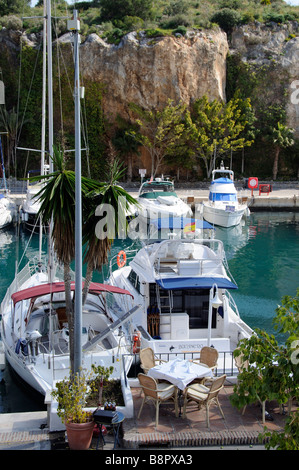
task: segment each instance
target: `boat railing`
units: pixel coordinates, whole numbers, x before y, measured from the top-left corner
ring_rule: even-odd
[[[233,351],[218,351],[219,354],[218,359],[218,365],[213,371],[216,377],[225,374],[228,378],[232,377],[236,377],[238,374],[238,370],[236,366],[233,354]],[[167,362],[179,357],[185,360],[191,360],[198,359],[201,351],[187,351],[185,352],[181,352],[155,353],[155,357],[164,361]],[[137,379],[139,372],[143,372],[140,366],[140,358],[139,353],[135,354],[122,354],[123,365],[127,356],[132,358],[132,364],[130,370],[127,375],[125,375],[126,386],[128,378],[133,379]]]
[[[228,308],[229,306],[237,316],[240,317],[239,311],[234,299],[228,290],[225,290],[225,299],[228,304]]]

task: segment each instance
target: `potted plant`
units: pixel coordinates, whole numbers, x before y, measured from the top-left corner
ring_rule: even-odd
[[[88,374],[82,373],[73,377],[57,382],[56,387],[52,392],[52,396],[58,401],[58,405],[57,414],[65,424],[69,446],[73,450],[87,450],[90,446],[93,434],[94,424],[92,413],[84,409],[86,406],[86,401],[88,393],[90,387],[89,383],[92,377]]]

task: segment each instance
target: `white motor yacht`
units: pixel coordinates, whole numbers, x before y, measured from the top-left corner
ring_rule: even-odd
[[[174,189],[174,185],[172,181],[161,178],[156,178],[153,180],[147,181],[142,184],[140,188],[137,200],[139,207],[134,210],[138,212],[138,216],[147,220],[166,217],[187,217],[192,215],[192,210],[183,200],[178,197]]]
[[[223,168],[212,171],[212,179],[209,191],[209,197],[207,201],[203,201],[202,206],[201,206],[203,218],[211,224],[224,227],[230,227],[238,225],[244,215],[248,215],[249,210],[247,204],[239,203],[238,198],[237,191],[234,184],[234,172],[231,170],[226,170]]]
[[[230,293],[238,287],[229,274],[222,242],[215,239],[200,239],[165,240],[148,244],[135,253],[128,265],[115,269],[114,259],[110,263],[110,284],[130,291],[135,298],[128,301],[133,307],[137,301],[142,307],[132,320],[140,336],[141,348],[150,347],[158,354],[185,354],[199,352],[204,345],[213,346],[221,353],[222,361],[229,357],[230,364],[233,362],[231,356],[240,339],[250,337],[253,331],[240,317],[237,307]],[[131,253],[127,253],[128,261]],[[222,371],[226,367],[222,363]]]

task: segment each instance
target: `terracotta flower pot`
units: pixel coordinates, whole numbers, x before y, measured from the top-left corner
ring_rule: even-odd
[[[92,438],[94,426],[94,421],[92,420],[85,423],[65,423],[67,435],[69,446],[71,450],[88,450],[90,446]]]

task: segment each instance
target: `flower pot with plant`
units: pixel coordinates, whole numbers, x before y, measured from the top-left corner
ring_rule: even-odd
[[[52,396],[58,401],[58,405],[57,414],[65,424],[69,446],[73,450],[87,450],[90,446],[92,438],[94,426],[94,423],[91,412],[84,409],[86,406],[86,401],[90,386],[89,385],[91,378],[90,374],[81,373],[70,378],[57,382],[56,387],[52,392]]]

